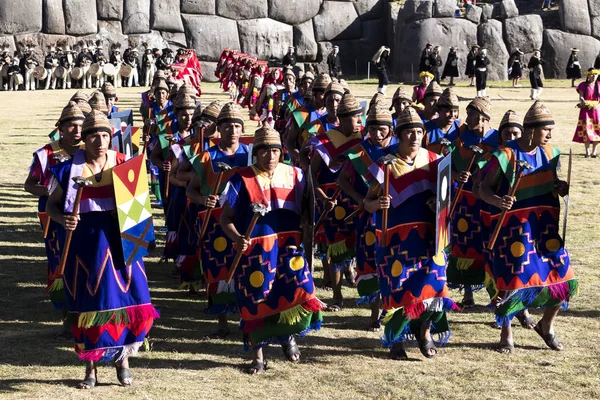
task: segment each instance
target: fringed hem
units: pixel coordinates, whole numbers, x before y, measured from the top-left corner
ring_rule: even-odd
[[[238,314],[239,310],[236,303],[232,304],[218,304],[212,305],[204,309],[204,313],[208,315],[223,315]]]
[[[322,323],[322,319],[319,319],[311,323],[308,327],[297,333],[289,335],[274,336],[264,340],[257,342],[253,348],[251,345],[248,335],[244,335],[244,351],[247,352],[251,350],[255,351],[272,344],[283,345],[290,344],[293,337],[303,338],[312,331],[317,331],[321,329]]]
[[[75,348],[78,355],[81,360],[86,362],[109,363],[117,363],[123,361],[125,358],[134,356],[138,353],[139,349],[145,342],[135,342],[135,343],[122,346],[85,351],[81,350],[80,345],[76,344]]]
[[[579,289],[578,281],[575,279],[547,286],[525,288],[514,291],[506,292],[505,299],[498,305],[492,303],[487,307],[496,308],[496,321],[499,326],[507,326],[516,314],[526,309],[533,308],[546,308],[561,305],[563,309],[567,308],[571,297],[577,294]]]
[[[345,270],[351,266],[353,261],[353,258],[348,258],[340,262],[334,263],[333,262],[333,266],[335,270],[335,272],[341,272]]]
[[[51,283],[49,282],[46,289],[48,293],[57,292],[62,292],[64,289],[64,283],[62,278],[55,278]]]
[[[380,293],[378,290],[377,292],[372,294],[363,296],[357,300],[355,304],[358,305],[368,305],[372,304],[376,302]]]
[[[110,324],[120,324],[127,325],[145,321],[149,319],[157,319],[161,316],[152,304],[144,304],[104,311],[97,311],[78,313],[70,313],[69,317],[71,324],[83,329]]]

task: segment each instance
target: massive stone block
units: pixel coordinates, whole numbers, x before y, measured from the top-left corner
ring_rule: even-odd
[[[433,15],[435,17],[453,17],[455,9],[457,2],[454,0],[435,0]]]
[[[587,0],[564,0],[560,3],[559,12],[560,23],[562,30],[567,32],[576,33],[587,35],[591,35],[591,23]]]
[[[2,0],[0,3],[0,33],[4,33],[9,34],[25,32],[39,32],[42,28],[42,0]]]
[[[268,5],[267,0],[217,0],[217,15],[237,20],[247,19],[264,18],[268,16]]]
[[[13,35],[0,35],[0,44],[5,44],[5,43],[9,45],[9,49],[8,50],[10,54],[13,54],[16,49],[16,47],[15,40]]]
[[[200,64],[202,69],[202,81],[205,82],[218,82],[218,78],[215,76],[215,72],[217,67],[217,62],[201,61],[200,60]],[[208,104],[203,104],[206,105]]]
[[[187,48],[187,40],[185,34],[181,32],[160,32],[160,33],[164,40],[168,43],[170,47],[176,47]]]
[[[494,5],[492,4],[481,4],[480,6],[482,10],[481,21],[484,22],[492,18],[494,11]]]
[[[293,45],[293,27],[268,18],[244,20],[238,21],[239,38],[241,46],[241,50],[246,53],[264,60],[274,57],[280,59],[286,54],[289,46]]]
[[[433,0],[406,0],[403,7],[400,10],[399,15],[399,19],[407,22],[424,19],[432,17],[433,9]]]
[[[507,80],[507,63],[509,56],[507,49],[502,39],[503,32],[502,27],[502,23],[497,20],[491,19],[486,22],[478,26],[478,41],[479,45],[486,48],[490,62],[488,66],[488,80]]]
[[[138,34],[150,32],[150,0],[124,0],[124,14],[122,24],[123,22],[123,33],[128,34]]]
[[[100,20],[102,21],[98,21],[98,34],[102,39],[105,46],[104,51],[106,56],[111,54],[110,46],[114,43],[121,43],[121,54],[128,46],[128,37],[122,34],[122,26],[120,21],[104,21]]]
[[[96,33],[98,28],[97,22],[98,18],[97,17],[96,2],[87,0],[64,0],[65,23],[66,27],[66,33],[72,35],[84,35]]]
[[[293,27],[293,43],[296,49],[297,61],[315,61],[318,53],[318,47],[315,39],[312,20],[309,20],[302,24]]]
[[[180,0],[153,0],[151,4],[151,16],[150,20],[151,29],[156,30],[172,32],[182,32],[184,31],[181,19],[180,6]]]
[[[569,48],[576,47],[584,50],[578,56],[582,69],[585,70],[594,64],[595,58],[600,52],[600,41],[591,37],[582,35],[568,33],[557,30],[546,29],[543,34],[542,55],[542,59],[546,61],[544,65],[544,75],[550,79],[564,79],[566,76],[566,66],[571,53]]]
[[[502,1],[494,5],[494,10],[493,17],[497,19],[501,19],[511,18],[515,17],[519,15],[518,9],[516,5],[514,0],[502,0]]]
[[[123,18],[123,0],[97,0],[97,6],[98,18],[104,20],[112,20],[121,21]]]
[[[200,15],[191,15],[183,14],[182,16],[186,36],[189,46],[195,49],[199,59],[206,61],[218,61],[221,53],[224,48],[240,49],[240,43],[238,33],[238,26],[236,21],[229,19],[216,16]]]
[[[465,19],[449,18],[430,19],[414,21],[397,31],[392,52],[396,54],[393,65],[395,74],[398,79],[404,81],[417,80],[420,55],[422,50],[428,41],[434,41],[442,47],[442,60],[445,64],[448,47],[457,45],[461,49],[467,49],[477,42],[477,25]],[[459,73],[463,73],[467,54],[459,53]]]
[[[196,14],[214,15],[216,12],[216,0],[181,0],[181,13]]]
[[[399,11],[401,7],[401,2],[391,2],[387,4],[386,13],[386,43],[393,48],[393,44],[396,36],[396,31],[402,28],[403,23],[399,18]],[[391,51],[390,64],[393,65],[396,56],[394,51]]]
[[[378,19],[382,17],[384,8],[383,8],[385,1],[383,0],[350,0],[352,1],[359,16],[361,20],[369,20]],[[452,1],[448,0],[446,1]]]
[[[324,1],[320,12],[313,19],[315,30],[315,36],[317,41],[327,41],[335,39],[355,39],[360,37],[361,33],[361,29],[360,20],[354,7],[351,2],[329,1]]]
[[[292,25],[298,25],[310,20],[319,12],[323,0],[268,0],[268,6],[269,10],[268,14],[269,18]]]
[[[526,53],[530,53],[537,49],[540,49],[542,45],[543,33],[543,26],[541,16],[534,14],[529,15],[523,15],[513,18],[506,19],[504,22],[504,34],[505,42],[510,55],[517,49],[517,48]]]
[[[43,0],[43,32],[51,34],[65,34],[65,21],[63,7],[63,0]]]
[[[482,11],[481,7],[476,6],[472,5],[468,5],[466,8],[465,13],[465,18],[470,21],[476,24],[480,22],[482,14],[483,11]]]

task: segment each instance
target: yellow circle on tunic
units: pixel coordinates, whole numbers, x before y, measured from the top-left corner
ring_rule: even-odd
[[[460,218],[457,224],[458,230],[463,233],[467,231],[469,226],[467,221],[464,218]]]
[[[546,247],[548,251],[553,252],[559,250],[560,246],[560,241],[557,239],[550,239],[546,241]]]
[[[443,251],[438,252],[433,258],[433,261],[438,265],[445,265],[446,263],[446,259]]]
[[[525,252],[525,247],[522,243],[518,242],[516,242],[512,244],[510,248],[511,252],[514,257],[522,257]]]
[[[365,242],[367,246],[371,246],[375,244],[376,240],[376,237],[374,233],[370,231],[367,231],[365,235]]]
[[[227,242],[225,238],[223,237],[219,237],[215,239],[213,243],[213,246],[216,251],[221,252],[225,250],[227,246]]]
[[[130,183],[134,183],[133,182],[135,178],[135,173],[133,169],[130,169],[128,173],[128,175],[127,177]]]
[[[397,277],[401,275],[403,271],[403,267],[401,262],[397,260],[392,264],[391,273],[393,277]]]
[[[304,266],[305,265],[304,260],[302,256],[295,256],[297,257],[293,257],[290,261],[290,267],[293,271],[297,271],[301,270]]]
[[[336,219],[338,220],[342,220],[346,215],[346,211],[343,207],[339,206],[336,206],[334,210],[334,214]]]
[[[263,284],[264,282],[264,276],[262,272],[260,271],[254,271],[250,276],[249,280],[251,285],[256,288],[260,288]]]

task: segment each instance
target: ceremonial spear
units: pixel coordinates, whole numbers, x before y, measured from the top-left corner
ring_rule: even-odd
[[[46,215],[46,220],[44,226],[43,234],[43,238],[46,239],[49,231],[50,220],[51,220],[50,216]],[[55,160],[57,164],[68,160],[68,158],[58,153],[56,153],[52,155],[53,159]]]
[[[455,195],[448,214],[448,218],[451,219],[454,211],[458,203],[459,197],[465,185],[465,182],[460,182]],[[475,145],[471,145],[470,149],[473,153],[473,154],[465,171],[470,172],[471,169],[478,155],[483,154],[483,150],[479,147]]]
[[[232,169],[228,164],[221,162],[217,162],[216,164],[219,169],[219,174],[218,172],[216,183],[213,189],[212,195],[216,197],[219,193],[219,188],[221,184],[223,176],[225,171]],[[208,207],[207,211],[200,230],[197,243],[197,247],[201,247],[202,240],[207,229],[209,220],[213,209],[212,207]]]

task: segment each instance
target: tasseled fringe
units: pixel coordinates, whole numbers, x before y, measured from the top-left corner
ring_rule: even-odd
[[[384,334],[380,339],[383,347],[389,348],[396,343],[410,341],[416,341],[418,332],[412,332],[411,325],[409,322],[405,327],[401,333],[397,337],[393,338],[393,332],[389,332],[388,334]],[[432,334],[432,338],[436,343],[437,347],[442,347],[447,344],[452,335],[452,331],[449,328],[447,331],[439,332],[436,334]],[[431,329],[434,330],[434,326],[432,322]]]
[[[128,357],[135,356],[144,342],[135,342],[135,343],[112,348],[106,348],[87,351],[82,351],[80,345],[75,345],[79,358],[86,362],[111,363],[117,363],[122,361]]]
[[[442,297],[436,297],[434,298],[428,299],[415,303],[409,304],[403,307],[386,310],[384,317],[382,313],[382,323],[385,325],[391,320],[396,312],[401,312],[410,320],[414,320],[420,318],[421,315],[426,312],[437,312],[453,310],[454,311],[459,311],[460,309],[450,298]]]
[[[145,321],[149,319],[158,319],[160,316],[156,309],[150,304],[145,304],[143,305],[137,305],[108,311],[90,312],[79,313],[77,323],[77,327],[86,329],[95,326],[100,326],[108,324],[123,324],[125,325]]]
[[[325,310],[327,305],[315,297],[303,303],[286,310],[279,313],[278,323],[289,325],[293,325],[299,322],[310,314]],[[247,334],[253,331],[264,327],[264,317],[252,320],[242,320],[240,323],[240,327],[243,333]]]
[[[334,263],[334,267],[336,272],[341,272],[348,268],[352,265],[352,258],[350,258],[338,263]]]
[[[303,303],[302,302],[302,307],[308,311],[312,312],[316,312],[325,310],[327,307],[327,305],[318,299],[319,298],[314,297]]]
[[[347,252],[349,250],[346,245],[345,241],[341,241],[336,243],[335,243],[328,246],[327,252],[327,256],[332,257],[339,256],[337,255],[342,255]]]
[[[292,337],[297,337],[301,338],[305,337],[308,333],[312,331],[319,331],[322,325],[322,320],[317,320],[309,325],[307,328],[293,335],[289,335],[277,336],[259,342],[251,349],[251,344],[247,335],[244,336],[244,351],[247,352],[251,350],[257,350],[261,348],[265,347],[271,344],[281,345],[290,344]]]
[[[64,290],[64,286],[63,279],[61,278],[56,278],[47,288],[47,292],[51,292],[62,291]]]
[[[372,304],[377,301],[380,292],[378,291],[374,293],[369,295],[364,296],[358,299],[355,304],[358,305],[367,305]]]
[[[216,289],[216,294],[225,293],[235,293],[235,281],[233,280],[229,283],[223,280],[218,282],[217,291]]]

